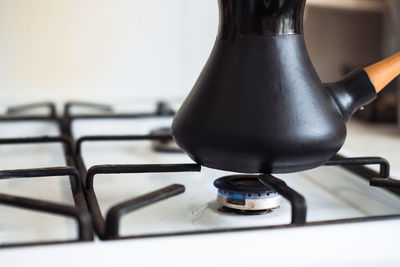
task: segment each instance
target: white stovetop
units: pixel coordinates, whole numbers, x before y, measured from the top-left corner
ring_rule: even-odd
[[[231,251],[237,261],[233,265],[260,263],[262,259],[271,264],[279,262],[295,263],[299,261],[309,266],[312,262],[318,267],[322,262],[339,263],[355,262],[364,266],[377,260],[381,263],[384,258],[388,264],[399,257],[395,250],[396,242],[400,236],[400,221],[393,221],[254,232],[250,233],[224,234],[107,242],[97,242],[49,247],[10,249],[0,251],[3,261],[17,266],[30,257],[34,257],[37,263],[46,260],[55,259],[69,252],[84,261],[110,263],[113,256],[121,259],[125,265],[132,265],[138,259],[144,266],[147,261],[164,265],[172,260],[167,255],[177,257],[181,254],[199,265],[218,254],[219,258],[211,259],[216,263],[230,261],[226,256]],[[204,168],[201,173],[128,175],[97,175],[95,181],[95,188],[103,214],[112,206],[122,201],[174,183],[183,183],[187,189],[184,194],[140,210],[124,217],[121,226],[122,234],[132,234],[170,232],[182,230],[202,230],[229,227],[271,225],[289,223],[290,206],[285,200],[279,209],[267,215],[247,217],[217,213],[215,199],[216,191],[212,184],[213,180],[228,173]],[[287,183],[306,197],[309,210],[307,221],[349,218],[377,215],[395,214],[400,212],[399,198],[378,189],[369,187],[364,181],[347,172],[335,167],[325,167],[298,174],[280,175]],[[67,219],[0,206],[0,214],[8,214],[0,219],[0,240],[23,241],[62,239],[70,239],[76,236],[74,222]],[[149,148],[151,143],[117,142],[86,143],[83,147],[83,153],[87,167],[97,164],[110,163],[180,163],[191,162],[187,156],[154,154]],[[0,169],[6,169],[64,165],[60,145],[0,146]],[[44,178],[31,181],[17,180],[1,181],[0,192],[73,204],[67,177],[59,179]],[[146,134],[151,129],[170,124],[170,120],[132,121],[128,120],[112,121],[105,120],[96,122],[80,121],[74,124],[75,136],[94,134]],[[51,123],[6,123],[0,125],[0,137],[10,137],[17,132],[24,136],[45,134],[52,135],[57,134],[57,129]],[[352,123],[345,151],[364,156],[366,151],[356,152],[350,149],[362,144],[360,140],[377,133],[371,130],[364,134],[365,126]],[[383,144],[397,144],[398,139],[394,133],[393,140],[376,142]],[[370,146],[361,146],[373,157],[377,151]],[[396,163],[396,153],[385,155],[393,158]],[[395,165],[394,169],[400,170],[400,165]],[[285,252],[296,256],[284,256]],[[67,266],[69,258],[62,262]]]
[[[393,124],[375,124],[365,123],[353,120],[348,124],[348,134],[347,139],[342,151],[346,154],[357,156],[380,156],[386,158],[391,163],[392,171],[392,176],[398,177],[400,180],[400,128]]]

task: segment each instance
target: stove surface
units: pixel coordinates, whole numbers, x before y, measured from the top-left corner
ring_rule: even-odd
[[[217,190],[213,184],[214,180],[234,173],[204,168],[200,172],[127,174],[100,174],[95,177],[94,186],[102,215],[106,216],[107,211],[117,203],[154,191],[172,184],[183,184],[187,190],[182,194],[127,214],[121,219],[120,236],[168,233],[172,232],[267,226],[289,224],[291,219],[291,206],[287,200],[283,200],[280,207],[267,214],[255,216],[246,216],[218,211],[222,205],[217,203]],[[288,185],[306,198],[308,210],[307,221],[312,222],[397,214],[400,210],[400,197],[379,188],[370,187],[367,181],[350,172],[338,167],[322,167],[310,171],[276,176],[286,181]],[[73,220],[51,215],[17,209],[6,206],[0,206],[0,212],[5,215],[0,226],[0,243],[41,240],[72,239],[77,236]],[[191,159],[182,153],[157,152],[153,150],[151,141],[105,141],[87,142],[82,144],[82,156],[87,169],[93,166],[103,164],[170,164],[193,163]],[[65,165],[61,144],[25,144],[0,146],[0,165],[2,169],[53,167]],[[99,135],[145,135],[156,129],[169,126],[172,118],[152,118],[148,119],[82,119],[72,123],[74,139],[84,136]],[[48,178],[11,180],[0,181],[0,192],[20,196],[25,196],[68,204],[73,204],[67,176],[59,179]],[[57,125],[51,122],[42,122],[5,122],[0,125],[0,138],[32,136],[49,136],[58,135]]]
[[[139,209],[123,216],[120,223],[119,237],[164,234],[189,231],[209,231],[240,228],[291,225],[291,204],[284,198],[279,207],[266,214],[247,216],[220,211],[221,206],[217,201],[217,189],[213,184],[215,180],[224,176],[237,174],[202,167],[201,171],[161,173],[114,174],[96,174],[94,181],[94,186],[101,213],[105,218],[110,209],[117,204],[133,198],[142,196],[173,184],[183,184],[186,192]],[[337,230],[351,228],[351,224],[337,222],[337,220],[357,219],[396,215],[400,213],[400,197],[384,189],[370,186],[367,180],[354,173],[339,167],[327,166],[304,172],[275,176],[285,181],[287,185],[305,197],[307,204],[307,222],[318,224],[325,221],[335,221]],[[0,212],[3,216],[0,222],[0,244],[10,244],[22,242],[52,241],[57,240],[72,240],[77,238],[76,223],[73,219],[1,205]],[[102,164],[193,164],[192,160],[183,153],[155,152],[152,147],[152,140],[126,140],[124,141],[89,141],[82,143],[81,154],[86,168]],[[72,124],[72,134],[76,140],[85,136],[125,135],[148,135],[151,131],[170,126],[172,117],[160,118],[151,118],[95,119],[85,118],[74,120]],[[0,145],[0,169],[5,170],[25,168],[54,167],[66,165],[62,144],[18,144],[18,145]],[[70,205],[74,205],[68,176],[0,180],[0,193],[49,201]],[[61,134],[56,121],[1,121],[0,126],[0,138],[55,136]],[[375,220],[369,220],[363,224],[373,225]],[[269,231],[265,231],[259,235],[268,237]],[[395,236],[400,237],[400,231],[394,231]],[[292,231],[290,227],[279,231]],[[376,227],[377,234],[382,229]],[[311,226],[307,231],[313,231]],[[231,236],[238,235],[230,232]]]

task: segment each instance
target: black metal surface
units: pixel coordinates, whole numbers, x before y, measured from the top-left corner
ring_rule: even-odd
[[[170,135],[153,135],[149,134],[151,135],[123,135],[117,136],[119,135],[112,136],[114,135],[102,136],[86,136],[79,138],[76,142],[76,152],[79,156],[81,154],[82,146],[83,142],[93,141],[91,142],[100,141],[142,141],[146,140],[151,141],[157,140],[162,141],[172,140],[172,136]]]
[[[337,154],[336,156],[325,164],[328,166],[339,166],[348,170],[369,181],[370,185],[377,187],[382,187],[395,194],[400,195],[400,181],[393,179],[389,178],[390,174],[390,166],[389,162],[385,159],[378,157],[351,158],[346,158]],[[366,167],[366,166],[370,165],[380,165],[379,173],[378,173],[371,169]]]
[[[0,170],[0,179],[36,178],[43,177],[70,176],[70,180],[71,190],[75,206],[71,206],[39,200],[8,195],[4,194],[0,194],[0,203],[6,205],[64,216],[72,217],[77,221],[78,227],[78,236],[77,240],[58,241],[34,242],[11,244],[1,244],[0,248],[7,247],[13,247],[31,245],[54,244],[67,243],[81,241],[88,241],[93,240],[92,226],[91,217],[89,213],[82,188],[82,183],[79,171],[75,167],[72,142],[70,136],[59,135],[61,136],[28,137],[24,138],[4,138],[0,139],[0,145],[14,145],[35,144],[58,143],[63,144],[63,150],[67,166],[59,167],[42,168],[9,170]],[[9,108],[7,113],[14,116],[0,117],[0,121],[50,121],[56,123],[62,132],[62,120],[57,117],[55,105],[51,103],[34,104],[22,105]],[[35,108],[47,107],[49,111],[47,115],[40,115],[30,116],[24,114]]]
[[[196,164],[149,164],[145,165],[144,163],[140,165],[99,165],[93,166],[87,171],[86,182],[86,189],[93,189],[93,183],[95,175],[100,174],[124,174],[133,173],[131,174],[138,173],[159,173],[182,172],[196,172],[200,171],[200,166]]]
[[[106,225],[116,225],[119,223],[105,221],[101,214],[100,208],[97,199],[93,186],[94,177],[98,174],[107,174],[136,173],[155,173],[160,172],[164,173],[179,172],[196,172],[200,171],[200,166],[196,164],[175,164],[171,165],[99,165],[91,167],[87,172],[86,187],[86,195],[89,207],[93,216],[94,226],[100,239],[110,239],[119,235],[112,230],[112,236],[109,236],[105,229]],[[119,204],[111,208],[111,210],[116,207],[117,210],[119,205],[123,205],[125,209],[130,209],[129,204],[132,206],[132,210],[136,206],[135,202],[130,201]],[[115,219],[115,217],[110,217],[109,219]]]
[[[168,135],[170,136],[170,139],[160,140],[153,140],[153,144],[152,147],[155,151],[163,153],[184,153],[176,144],[171,135],[172,133],[171,128],[169,127],[161,127],[163,128],[158,128],[151,131],[150,134],[151,135],[159,136]]]
[[[46,102],[44,103],[38,103],[22,105],[15,106],[9,107],[7,109],[7,115],[13,115],[26,112],[27,111],[31,111],[34,109],[45,107],[48,108],[49,112],[49,117],[54,118],[56,118],[56,107],[54,103],[50,103]]]
[[[169,105],[164,102],[159,101],[156,106],[155,111],[151,112],[137,113],[113,113],[111,107],[107,105],[101,104],[90,103],[82,102],[69,102],[65,104],[64,111],[64,117],[70,120],[85,119],[128,119],[151,118],[170,117],[174,116],[175,112]],[[73,107],[81,107],[90,108],[96,111],[105,111],[105,114],[84,114],[72,115],[71,111]]]
[[[272,186],[267,184],[264,184],[257,179],[257,176],[251,175],[234,175],[222,177],[214,181],[214,186],[219,189],[241,193],[271,193],[276,192]]]
[[[26,116],[0,117],[0,121],[45,120],[53,121],[58,124],[61,130],[61,136],[52,137],[16,138],[0,139],[0,144],[58,143],[63,143],[67,166],[64,167],[0,171],[0,179],[8,179],[22,177],[35,177],[69,175],[75,203],[75,207],[30,199],[0,194],[0,203],[7,205],[68,216],[75,218],[79,227],[79,241],[93,240],[90,221],[92,221],[97,234],[102,240],[137,238],[165,237],[172,236],[220,233],[274,229],[301,226],[314,226],[331,224],[365,222],[369,221],[393,219],[400,219],[400,214],[393,215],[313,222],[306,222],[306,201],[301,195],[288,187],[284,181],[267,174],[259,175],[259,181],[274,188],[281,195],[289,200],[292,206],[292,223],[283,225],[239,228],[226,228],[211,230],[190,231],[130,236],[119,236],[119,222],[123,215],[143,207],[182,193],[185,187],[181,185],[173,185],[123,202],[114,206],[107,212],[106,219],[102,216],[93,185],[94,178],[97,174],[171,172],[193,172],[200,171],[200,165],[194,164],[175,164],[163,165],[159,164],[141,165],[103,165],[93,166],[87,171],[81,154],[82,144],[87,141],[120,141],[171,140],[171,135],[92,136],[82,137],[75,142],[71,129],[73,121],[79,119],[105,119],[124,118],[128,119],[145,118],[156,118],[164,116],[173,116],[173,111],[164,103],[160,103],[154,112],[129,114],[114,114],[109,106],[78,102],[72,102],[65,105],[63,117],[55,117],[51,105],[47,105],[49,109],[49,115],[43,116]],[[347,158],[336,156],[325,164],[329,166],[341,166],[370,181],[371,185],[380,186],[400,196],[399,181],[389,178],[389,164],[386,160],[379,158]],[[107,113],[103,114],[74,115],[70,112],[73,107],[84,107]],[[53,242],[43,242],[1,245],[0,247],[14,247],[30,245],[45,245],[76,242],[74,241]],[[380,164],[380,173],[376,173],[363,165]],[[30,105],[20,108],[11,109],[11,113],[23,113]],[[90,211],[91,219],[88,215],[88,206]]]
[[[108,113],[113,112],[112,106],[105,104],[92,103],[86,102],[76,101],[72,101],[67,103],[64,105],[64,115],[67,117],[71,116],[71,109],[75,107],[88,108],[92,110],[105,112]]]
[[[7,110],[7,115],[3,116],[0,116],[0,121],[57,121],[58,119],[56,113],[56,108],[54,104],[52,103],[35,103],[33,104],[21,105],[10,107]],[[24,113],[31,111],[29,110],[33,109],[41,108],[44,107],[48,109],[48,114],[44,115],[28,115]],[[24,115],[17,115],[19,114],[23,113],[22,114]]]
[[[89,214],[86,210],[77,208],[73,206],[64,205],[47,201],[38,200],[30,198],[21,197],[8,195],[4,194],[0,194],[0,204],[7,205],[32,210],[49,213],[62,215],[72,217],[77,221],[78,227],[78,241],[89,241],[93,239],[91,231],[91,218]]]
[[[379,165],[380,166],[379,177],[382,178],[388,178],[390,174],[390,166],[389,162],[385,159],[378,157],[365,157],[349,158],[345,158],[337,155],[334,157],[326,163],[324,164],[327,166],[341,166],[349,169],[353,166]]]
[[[166,165],[160,164],[138,165],[101,165],[93,166],[87,170],[82,157],[82,144],[85,142],[108,141],[163,141],[172,140],[172,136],[168,134],[160,135],[150,134],[148,135],[132,135],[110,136],[85,136],[80,138],[76,141],[75,150],[76,161],[82,176],[86,177],[83,182],[85,189],[87,202],[92,215],[95,230],[100,239],[107,240],[120,238],[119,233],[119,222],[122,215],[136,209],[173,196],[184,191],[184,187],[179,185],[174,185],[146,195],[130,200],[124,202],[111,207],[107,214],[106,219],[102,216],[93,185],[95,175],[100,174],[143,173],[172,172],[195,172],[200,171],[200,166],[196,164],[170,164]],[[65,131],[70,133],[72,139],[71,125],[73,121],[81,119],[133,119],[150,118],[171,117],[176,113],[164,102],[159,102],[154,112],[146,113],[118,114],[74,115],[70,113],[73,106],[82,106],[82,103],[68,103],[64,110],[65,124]],[[98,105],[92,104],[87,106],[85,102],[84,107],[92,107],[98,110]]]
[[[215,230],[207,230],[166,233],[143,235],[119,236],[118,229],[120,216],[116,215],[107,215],[106,220],[102,216],[93,185],[93,180],[95,175],[101,173],[112,173],[116,172],[123,173],[128,173],[140,171],[145,171],[154,172],[156,167],[160,171],[166,171],[159,165],[105,165],[101,166],[93,166],[87,173],[86,178],[86,196],[91,210],[96,231],[100,238],[105,240],[116,239],[139,238],[162,237],[184,235],[222,233],[240,231],[244,231],[274,229],[297,226],[307,226],[342,223],[348,223],[381,219],[400,218],[400,215],[365,218],[361,218],[342,220],[336,220],[320,222],[306,222],[306,201],[301,195],[287,186],[285,182],[269,175],[260,176],[260,180],[279,189],[280,193],[291,202],[292,208],[292,220],[291,224],[275,226],[254,227],[242,228],[227,228]],[[156,136],[149,135],[145,136],[94,136],[82,137],[78,139],[76,148],[78,158],[81,163],[81,170],[85,170],[85,168],[81,154],[82,144],[87,141],[139,141],[160,139],[164,138],[169,139],[168,135],[162,136]],[[369,159],[357,160],[341,158],[337,158],[337,161],[330,161],[327,163],[333,165],[339,165],[352,166],[358,169],[363,169],[359,165],[370,164],[376,164],[376,160]],[[128,200],[122,204],[118,204],[109,210],[113,210],[112,214],[117,214],[120,209],[135,203]],[[130,116],[129,118],[143,117],[143,114],[137,114],[134,116]],[[192,171],[196,171],[196,168],[201,168],[197,165],[193,165]],[[80,115],[73,118],[78,119],[82,118]],[[97,119],[100,117],[92,117],[92,119]],[[388,170],[388,166],[382,168]],[[338,161],[340,159],[344,160],[341,162]],[[146,117],[152,114],[147,114]]]
[[[398,180],[393,179],[389,178],[372,178],[370,181],[370,185],[373,186],[388,188],[393,188],[391,189],[397,188],[395,189],[400,189],[400,181]]]
[[[293,224],[305,224],[306,222],[307,207],[305,198],[297,192],[288,186],[284,181],[271,175],[265,174],[259,177],[259,181],[268,186],[272,186],[276,191],[290,202],[292,208],[291,211],[292,215],[291,222]]]
[[[45,168],[29,169],[7,170],[0,170],[0,180],[4,179],[27,178],[49,177],[54,176],[70,176],[74,177],[75,182],[76,186],[80,184],[80,175],[78,170],[74,168],[70,167],[54,167],[50,168]]]
[[[43,137],[36,137],[16,138],[4,138],[0,139],[0,145],[24,144],[28,144],[49,143],[63,143],[66,149],[67,154],[73,153],[73,149],[72,144],[69,138],[61,136],[49,137],[51,136],[45,136]]]
[[[232,214],[248,216],[256,216],[268,214],[274,211],[273,210],[273,209],[254,210],[247,210],[230,208],[226,206],[221,206],[223,207],[218,208],[218,212],[225,214]]]
[[[147,194],[140,197],[129,200],[114,206],[107,212],[106,219],[106,232],[105,234],[107,238],[115,238],[119,236],[119,228],[120,220],[123,215],[149,205],[183,193],[185,191],[185,187],[182,185],[175,184]]]

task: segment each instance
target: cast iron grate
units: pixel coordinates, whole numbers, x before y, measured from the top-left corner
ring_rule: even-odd
[[[0,121],[52,120],[57,122],[61,131],[61,136],[55,137],[27,138],[4,139],[0,140],[0,144],[16,144],[31,143],[60,142],[64,144],[64,151],[67,163],[67,167],[4,171],[0,171],[0,179],[22,177],[56,176],[61,174],[70,175],[70,181],[75,203],[75,207],[62,206],[47,202],[36,202],[29,199],[0,195],[0,202],[4,204],[39,210],[46,212],[51,212],[76,218],[79,226],[79,241],[92,241],[91,222],[98,237],[103,240],[107,240],[185,235],[273,229],[279,228],[359,222],[400,218],[400,214],[394,215],[311,222],[306,222],[307,207],[305,198],[300,194],[291,188],[283,181],[269,174],[264,174],[257,176],[260,182],[271,185],[285,198],[290,202],[292,209],[292,218],[289,224],[259,227],[229,228],[220,229],[126,236],[121,236],[119,226],[122,216],[143,207],[183,193],[185,189],[183,185],[175,184],[166,187],[120,203],[110,208],[105,217],[102,216],[93,184],[95,176],[99,174],[196,172],[201,171],[201,166],[197,164],[133,164],[97,165],[86,168],[81,152],[83,142],[114,141],[164,141],[173,139],[169,134],[91,136],[84,136],[75,141],[72,132],[72,125],[74,121],[82,119],[88,120],[107,119],[135,119],[169,117],[174,116],[174,112],[165,102],[159,102],[153,112],[141,113],[114,113],[111,106],[81,102],[70,102],[65,105],[63,115],[58,118],[55,107],[52,103],[45,103],[13,107],[8,110],[11,116],[1,117]],[[370,185],[382,187],[400,196],[400,181],[389,178],[390,170],[389,163],[384,159],[375,157],[357,158],[347,158],[337,155],[328,162],[326,166],[340,166],[370,181]],[[49,116],[15,116],[14,114],[22,113],[31,109],[45,106],[49,108]],[[75,107],[85,107],[101,113],[98,114],[72,114],[71,109]],[[378,173],[366,167],[366,165],[380,165],[380,172]],[[33,245],[42,243],[18,244],[19,245]],[[16,246],[14,244],[5,246]]]
[[[66,163],[67,166],[46,168],[8,170],[0,170],[0,180],[7,179],[50,177],[65,176],[69,176],[71,191],[75,206],[61,204],[40,200],[4,194],[0,194],[0,204],[46,213],[63,216],[70,217],[76,220],[78,228],[78,240],[64,241],[30,242],[24,243],[2,244],[0,247],[8,247],[64,243],[93,240],[92,225],[91,218],[87,206],[82,185],[80,173],[76,167],[73,155],[73,147],[70,137],[61,135],[52,137],[47,136],[41,137],[13,138],[4,138],[0,139],[0,145],[15,145],[32,144],[59,143],[63,144],[63,150]],[[6,116],[0,117],[0,122],[11,121],[50,121],[55,122],[62,132],[62,120],[57,117],[55,105],[50,103],[33,104],[18,106],[8,108]],[[33,111],[33,109],[45,107],[49,109],[49,115],[30,116],[17,114]]]
[[[182,193],[185,188],[181,185],[173,185],[134,199],[128,200],[111,208],[104,218],[101,213],[93,185],[94,175],[101,174],[170,172],[193,172],[200,171],[201,167],[196,164],[158,165],[96,165],[87,170],[81,152],[83,142],[116,141],[130,141],[169,140],[173,138],[169,135],[121,135],[119,136],[83,136],[77,140],[75,149],[81,176],[84,177],[85,193],[92,216],[97,235],[104,240],[155,237],[228,232],[272,229],[285,227],[304,226],[327,224],[347,223],[365,221],[396,218],[400,218],[400,215],[356,218],[351,219],[310,222],[306,222],[307,207],[305,198],[280,179],[268,174],[258,175],[260,182],[272,185],[274,189],[290,202],[292,209],[291,223],[283,225],[259,227],[232,228],[154,234],[123,236],[119,235],[119,223],[122,216],[139,208],[176,195]],[[355,158],[345,158],[338,155],[325,164],[329,166],[340,166],[369,180],[371,185],[384,187],[394,193],[400,195],[400,182],[389,178],[389,164],[387,160],[375,157]],[[156,118],[162,116],[173,116],[175,112],[164,103],[159,103],[154,113],[121,114],[85,115],[72,115],[69,109],[75,105],[71,103],[66,105],[65,114],[71,124],[73,120],[86,119],[111,119],[115,118],[122,119]],[[377,173],[366,167],[366,165],[380,165],[380,172]],[[97,108],[95,104],[91,106]]]

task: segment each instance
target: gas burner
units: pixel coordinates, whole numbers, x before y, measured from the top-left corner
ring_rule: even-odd
[[[178,147],[174,141],[171,136],[171,139],[153,140],[152,145],[153,150],[158,151],[156,152],[177,153],[183,153],[183,151]],[[150,132],[150,135],[163,136],[167,135],[171,135],[171,130],[170,128],[164,127],[166,128],[161,128],[154,130]]]
[[[218,188],[217,202],[223,206],[223,212],[235,210],[236,214],[255,215],[269,213],[271,209],[278,208],[281,200],[281,195],[276,192],[273,187],[265,185],[258,180],[258,176],[246,175],[234,175],[220,178],[214,181],[214,186]]]
[[[234,209],[223,206],[218,209],[219,212],[229,214],[234,214],[250,216],[259,215],[263,215],[272,212],[272,209],[264,210],[244,210]]]

